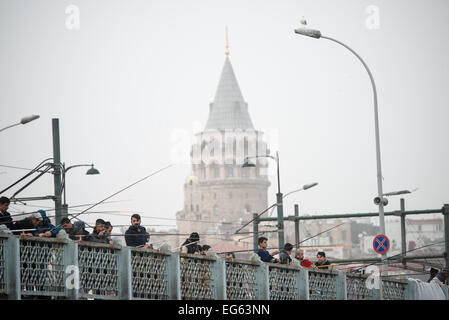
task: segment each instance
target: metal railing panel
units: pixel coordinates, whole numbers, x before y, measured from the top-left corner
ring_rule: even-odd
[[[168,300],[168,254],[162,254],[150,249],[138,249],[132,248],[131,253],[132,285],[133,299],[143,299]]]
[[[213,264],[215,259],[199,255],[185,254],[181,254],[180,264],[181,274],[181,299],[186,300],[210,300],[214,299],[214,289]]]
[[[103,299],[118,299],[119,284],[118,283],[118,261],[120,246],[104,244],[83,242],[81,241],[78,248],[78,258],[80,281],[80,296],[84,298]]]
[[[384,300],[405,300],[406,291],[408,283],[406,281],[396,280],[390,280],[382,279],[383,297]]]
[[[327,271],[313,270],[309,270],[309,280],[310,300],[336,300],[336,284],[337,274],[333,272]]]
[[[368,277],[364,275],[360,275],[346,274],[347,294],[347,300],[372,300],[374,291],[369,289],[366,285],[366,281]]]
[[[65,296],[64,269],[64,248],[66,241],[58,239],[31,237],[20,239],[20,255],[21,289],[22,294],[26,296],[36,295],[37,296]]]
[[[6,294],[6,284],[5,265],[5,260],[6,252],[5,247],[7,239],[8,238],[4,237],[0,236],[0,293],[4,294],[5,292]]]
[[[258,266],[254,264],[246,262],[247,263],[243,263],[239,261],[226,261],[226,291],[228,300],[256,300],[258,297],[258,286],[256,278],[256,274]]]
[[[273,264],[269,263],[269,274],[270,296],[270,300],[299,300],[298,292],[299,284],[297,280],[298,278],[299,268],[295,268],[291,266],[282,265],[278,264]]]

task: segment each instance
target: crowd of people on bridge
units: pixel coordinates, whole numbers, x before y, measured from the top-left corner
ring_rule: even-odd
[[[0,234],[15,234],[19,233],[21,237],[43,237],[95,242],[113,245],[117,243],[116,239],[112,237],[112,233],[113,227],[111,223],[102,219],[97,219],[93,231],[89,233],[84,222],[73,216],[72,220],[78,220],[73,222],[69,218],[64,217],[59,225],[53,225],[44,210],[37,210],[24,219],[14,221],[8,211],[10,202],[9,198],[2,196],[0,199]],[[293,258],[292,257],[294,246],[290,243],[286,243],[281,250],[276,249],[268,251],[268,239],[265,237],[258,237],[258,244],[259,248],[256,252],[262,262],[276,263],[288,265],[292,264]],[[150,236],[145,227],[141,225],[141,218],[139,214],[133,214],[131,217],[131,224],[124,235],[126,246],[131,247],[154,249],[150,242]],[[294,255],[294,259],[303,267],[324,270],[332,269],[333,265],[327,258],[324,251],[318,251],[316,255],[316,261],[314,262],[304,257],[304,250],[297,248]],[[200,235],[196,232],[192,232],[179,248],[181,253],[206,255],[211,246],[205,244],[200,246]],[[431,268],[429,282],[436,276],[441,282],[446,283],[449,278],[449,269],[439,270]],[[227,261],[235,260],[235,252],[227,252],[223,254]]]
[[[258,237],[258,244],[259,248],[256,253],[260,256],[261,261],[265,262],[285,264],[289,265],[293,261],[291,257],[293,250],[294,246],[290,243],[285,243],[283,250],[280,251],[276,249],[269,251],[267,250],[268,244],[268,239],[265,237]],[[326,257],[325,251],[319,251],[317,254],[317,261],[313,262],[305,258],[304,257],[304,251],[301,249],[297,249],[294,257],[302,267],[309,268],[316,268],[324,270],[328,270],[332,265]],[[274,255],[279,255],[279,258],[275,258]]]

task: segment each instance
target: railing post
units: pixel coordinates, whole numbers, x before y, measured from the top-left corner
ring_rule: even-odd
[[[132,300],[133,297],[132,292],[132,281],[131,258],[131,252],[130,248],[126,247],[121,247],[118,259],[118,284],[119,290],[118,295],[120,300]]]
[[[442,210],[444,221],[444,229],[445,247],[445,251],[444,255],[445,259],[445,264],[446,268],[449,268],[449,204],[444,204]]]
[[[405,260],[407,250],[406,243],[406,224],[405,205],[405,201],[402,197],[400,200],[401,214],[401,246],[402,260],[402,264],[406,266],[406,258]]]
[[[448,286],[441,283],[440,286],[445,296],[445,299],[448,300],[449,300],[449,293]]]
[[[379,274],[379,279],[378,284],[379,288],[373,288],[373,295],[372,300],[383,300],[383,293],[382,295],[383,287],[382,280],[380,275]]]
[[[270,299],[269,276],[269,269],[268,265],[262,262],[257,254],[253,254],[251,258],[252,261],[258,263],[256,274],[256,280],[258,288],[258,300],[268,300]]]
[[[80,279],[78,259],[78,242],[68,240],[64,247],[64,255],[63,259],[64,263],[64,280],[66,295],[67,299],[72,300],[79,300]]]
[[[21,300],[21,291],[20,274],[21,270],[20,265],[20,242],[18,237],[10,235],[7,240],[4,248],[5,256],[5,276],[6,292],[9,300]]]
[[[298,286],[299,294],[298,292],[299,300],[310,300],[309,293],[310,295],[309,282],[309,270],[306,268],[300,267],[300,269],[298,273],[298,278],[297,280],[299,284]]]
[[[215,292],[214,293],[214,300],[227,300],[226,279],[226,269],[225,260],[220,258],[210,249],[207,253],[208,256],[214,255],[215,261],[213,264],[213,275]]]
[[[416,290],[417,286],[416,281],[412,279],[408,279],[408,281],[405,292],[405,300],[416,300]]]
[[[346,277],[346,273],[343,271],[339,271],[337,276],[336,279],[336,299],[339,300],[347,300],[347,292]]]
[[[167,244],[166,252],[170,252],[170,254],[167,258],[167,265],[168,287],[168,299],[173,300],[181,300],[181,280],[180,273],[181,275],[180,266],[180,253],[171,252],[170,248]]]

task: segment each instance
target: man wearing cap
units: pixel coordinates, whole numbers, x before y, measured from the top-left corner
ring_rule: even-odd
[[[199,234],[196,232],[192,232],[190,235],[182,245],[181,248],[181,252],[191,254],[200,254],[200,247],[198,243],[200,239]]]
[[[25,233],[21,235],[27,236],[50,237],[55,238],[61,229],[60,227],[58,228],[51,224],[49,219],[48,219],[44,210],[38,210],[37,212],[33,212],[30,218],[31,222],[36,230],[31,233]]]

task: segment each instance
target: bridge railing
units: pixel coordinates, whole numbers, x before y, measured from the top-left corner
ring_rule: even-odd
[[[0,294],[6,294],[6,273],[5,268],[6,262],[5,260],[7,247],[6,249],[6,243],[8,238],[0,236]]]
[[[35,296],[44,296],[56,299],[93,299],[122,300],[126,299],[189,300],[197,299],[242,300],[396,300],[413,299],[415,287],[410,285],[410,280],[378,279],[377,285],[367,285],[368,276],[356,275],[339,271],[332,271],[302,268],[294,260],[291,266],[261,262],[256,254],[249,260],[227,260],[220,258],[212,251],[205,256],[173,253],[167,245],[158,250],[126,247],[88,242],[32,237],[0,236],[0,297],[11,299],[20,299]],[[449,299],[448,286],[443,286],[444,295]]]

